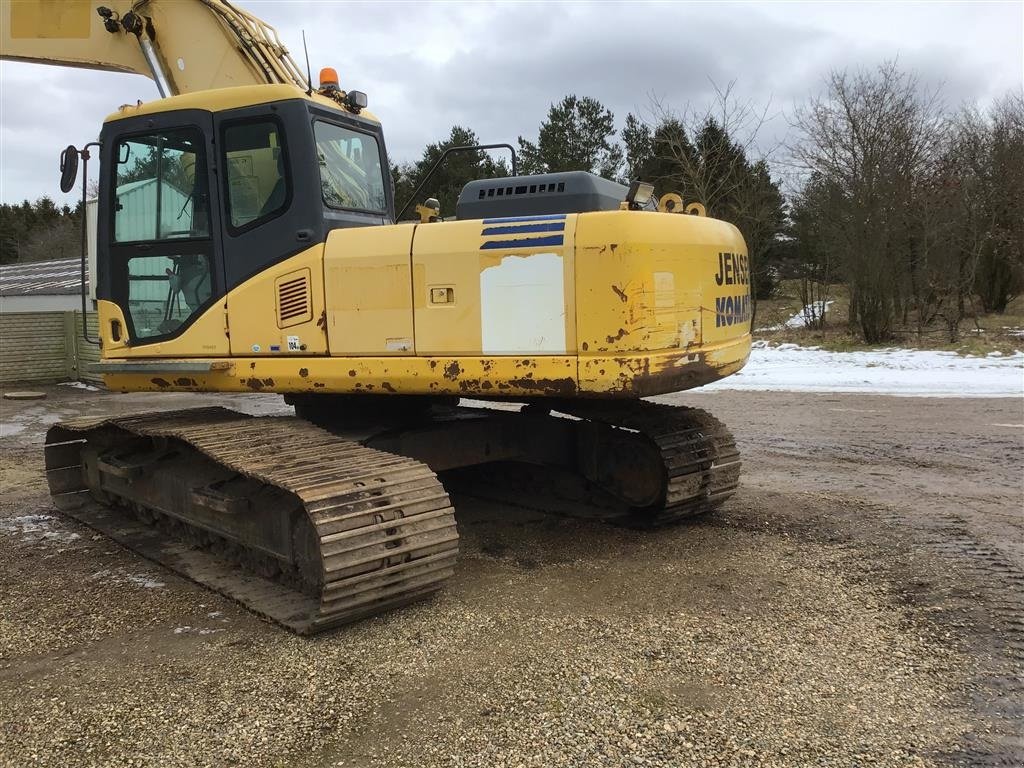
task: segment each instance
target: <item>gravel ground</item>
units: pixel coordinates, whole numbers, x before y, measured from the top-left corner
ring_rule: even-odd
[[[1019,400],[931,400],[766,393],[691,395],[683,401],[714,409],[736,432],[747,461],[742,489],[720,514],[652,535],[544,512],[554,506],[542,493],[501,502],[467,494],[482,483],[502,487],[501,470],[452,478],[462,542],[460,565],[447,590],[429,602],[312,639],[293,637],[222,598],[137,557],[51,510],[41,475],[41,439],[47,425],[72,414],[152,410],[218,401],[259,414],[282,410],[280,398],[105,394],[53,388],[43,403],[3,403],[0,469],[0,759],[4,765],[273,766],[843,766],[1016,765],[1023,759],[1024,557],[1021,475],[1024,429],[992,426],[1023,423]]]

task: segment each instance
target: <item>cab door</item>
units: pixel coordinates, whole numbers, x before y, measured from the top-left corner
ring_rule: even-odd
[[[152,356],[219,356],[228,352],[221,305],[225,291],[223,260],[218,233],[220,225],[215,187],[212,183],[212,120],[209,113],[188,109],[109,123],[104,129],[104,153],[101,186],[105,212],[99,223],[98,297],[117,303],[127,326],[123,334],[128,354]]]

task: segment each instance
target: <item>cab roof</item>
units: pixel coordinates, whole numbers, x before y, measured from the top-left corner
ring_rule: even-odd
[[[302,99],[323,107],[350,113],[353,111],[330,98],[314,92],[310,95],[304,90],[292,84],[258,84],[207,90],[144,102],[134,105],[126,104],[105,118],[104,123],[114,122],[121,119],[186,109],[203,110],[211,113],[286,100]],[[358,116],[372,122],[379,123],[378,118],[364,109],[359,112]]]

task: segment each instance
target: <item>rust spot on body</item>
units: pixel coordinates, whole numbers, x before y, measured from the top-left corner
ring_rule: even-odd
[[[354,377],[357,375],[355,370],[354,369],[350,369],[348,373],[348,374],[350,377]]]
[[[174,385],[181,387],[194,387],[198,386],[197,382],[194,379],[186,377],[180,377],[174,381]]]
[[[626,293],[620,288],[612,283],[611,288],[613,291],[619,298],[624,304],[628,301],[628,297]]]
[[[616,336],[607,336],[606,339],[607,343],[612,344],[622,339],[628,333],[624,328],[620,328]]]
[[[386,391],[391,393],[395,393],[398,391],[388,382],[381,382],[381,388]]]
[[[151,379],[151,383],[161,388],[165,388],[170,386],[170,382],[162,378],[159,377]]]
[[[454,381],[458,378],[462,371],[458,361],[452,361],[447,365],[445,366],[443,374],[444,378]]]
[[[256,377],[252,377],[244,381],[246,386],[254,391],[260,391],[266,387],[273,387],[275,383],[272,378],[260,379]]]
[[[304,378],[308,377],[308,368],[300,368],[298,373],[300,377]]]
[[[576,380],[570,377],[555,379],[535,379],[531,376],[510,380],[509,384],[520,389],[543,394],[564,396],[576,394]],[[502,388],[501,383],[498,388]]]

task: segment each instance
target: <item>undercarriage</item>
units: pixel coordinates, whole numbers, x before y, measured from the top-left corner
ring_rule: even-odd
[[[615,524],[655,528],[716,509],[736,490],[741,466],[733,438],[724,425],[702,410],[643,402],[537,401],[529,404],[474,408],[444,400],[324,396],[291,397],[297,417],[252,417],[222,408],[205,408],[112,419],[79,420],[55,425],[47,434],[46,467],[51,493],[59,509],[128,547],[298,633],[311,634],[430,596],[453,574],[458,547],[455,511],[437,473],[477,465],[513,462],[572,473],[619,503],[604,517]]]

